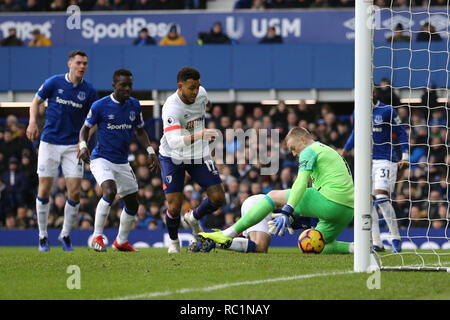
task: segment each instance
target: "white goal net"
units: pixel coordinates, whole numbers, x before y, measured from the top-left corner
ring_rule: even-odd
[[[373,38],[373,81],[380,101],[393,107],[390,119],[384,118],[380,109],[374,105],[373,128],[374,145],[392,144],[392,157],[403,158],[401,127],[406,131],[409,166],[398,170],[395,180],[395,168],[381,167],[383,172],[373,173],[372,178],[374,183],[382,174],[391,175],[392,182],[389,186],[389,197],[386,202],[381,195],[373,202],[377,213],[373,213],[372,228],[380,228],[380,242],[372,229],[372,244],[380,246],[384,251],[378,250],[375,254],[382,270],[423,270],[448,271],[450,267],[450,210],[449,203],[450,157],[449,153],[450,135],[449,131],[450,119],[450,89],[449,0],[388,0],[374,2],[375,8]],[[382,125],[390,125],[390,141],[375,141],[376,130],[381,130]],[[401,241],[398,253],[393,242],[396,238]],[[390,217],[389,208],[394,210]]]

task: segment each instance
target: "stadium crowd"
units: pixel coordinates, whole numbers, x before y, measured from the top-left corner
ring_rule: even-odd
[[[216,144],[216,164],[225,187],[226,201],[223,207],[203,219],[203,225],[207,228],[226,228],[240,218],[240,206],[246,198],[253,194],[266,193],[273,189],[285,189],[291,187],[297,172],[297,162],[283,143],[283,139],[290,128],[298,125],[309,129],[315,139],[331,146],[341,152],[352,130],[351,116],[338,114],[329,104],[308,105],[302,100],[298,105],[286,105],[283,101],[272,107],[259,105],[250,108],[238,103],[229,110],[220,105],[210,105],[207,114],[207,127],[220,130],[224,138]],[[380,100],[394,105],[410,136],[411,167],[398,173],[398,179],[392,198],[400,228],[413,227],[442,228],[448,226],[450,192],[448,187],[450,158],[448,151],[448,132],[450,117],[448,105],[438,104],[433,90],[424,93],[421,104],[431,108],[419,107],[410,108],[400,105],[400,101],[389,85],[379,86]],[[8,229],[37,228],[35,203],[38,181],[36,169],[39,144],[30,142],[25,135],[27,119],[19,119],[12,115],[0,122],[5,126],[0,130],[0,227]],[[135,229],[165,229],[165,212],[167,208],[160,175],[150,173],[145,152],[136,141],[129,145],[129,160],[135,172],[139,187],[139,206]],[[261,163],[252,159],[249,148],[255,141],[245,140],[244,144],[225,130],[229,128],[246,130],[250,129],[266,131],[269,137],[267,146],[258,146],[270,151],[270,145],[277,143],[270,138],[277,130],[279,137],[279,163],[277,172],[270,175],[261,175]],[[79,213],[75,228],[92,229],[96,206],[102,194],[86,163],[83,179]],[[50,199],[49,228],[62,228],[67,191],[64,178],[61,173],[55,180]],[[183,193],[185,198],[182,209],[183,213],[197,206],[204,196],[199,185],[191,181],[187,174]],[[116,197],[105,227],[117,228],[123,205]],[[42,130],[45,118],[45,108],[41,108],[39,125]],[[151,136],[153,148],[158,151],[159,140]],[[223,150],[224,157],[219,159],[217,150]],[[353,159],[350,155],[347,161],[352,169]],[[246,158],[244,165],[236,160]],[[181,227],[188,228],[184,221]]]
[[[126,10],[172,10],[195,9],[206,9],[208,0],[0,0],[0,12],[37,12],[41,11],[54,12],[66,11],[69,6],[74,5],[79,6],[82,11],[103,11]],[[329,7],[338,8],[345,8],[354,7],[354,0],[236,0],[232,9],[251,9],[255,10],[274,9],[309,8],[325,8]],[[415,0],[376,0],[375,4],[380,7],[404,7],[415,6],[426,6],[430,3],[431,6],[446,6],[446,0]]]

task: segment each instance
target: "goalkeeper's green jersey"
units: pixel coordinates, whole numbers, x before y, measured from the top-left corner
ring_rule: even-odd
[[[330,147],[319,142],[315,142],[303,150],[299,156],[299,173],[302,171],[312,171],[310,176],[312,180],[312,187],[316,189],[327,199],[342,205],[354,208],[354,187],[351,172],[346,162],[343,157]]]

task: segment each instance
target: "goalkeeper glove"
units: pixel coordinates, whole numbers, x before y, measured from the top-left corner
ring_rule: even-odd
[[[291,235],[294,233],[294,232],[291,226],[291,221],[293,221],[293,218],[288,216],[288,215],[282,213],[278,213],[276,214],[272,214],[272,218],[274,219],[268,222],[269,228],[269,233],[274,235],[283,236],[285,232],[286,228]]]

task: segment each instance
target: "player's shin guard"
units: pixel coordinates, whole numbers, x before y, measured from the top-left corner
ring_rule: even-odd
[[[233,237],[247,229],[252,226],[258,223],[266,217],[270,213],[276,208],[274,201],[267,195],[260,200],[242,217],[231,227],[223,231],[225,235]],[[234,235],[226,234],[229,232],[234,230],[237,233]],[[234,229],[229,231],[228,229]]]
[[[129,233],[131,230],[136,219],[136,216],[137,212],[124,208],[124,209],[121,214],[120,220],[120,224],[117,238],[116,240],[119,245],[121,245],[127,242]]]
[[[400,240],[401,239],[395,214],[395,211],[391,204],[387,195],[382,194],[380,195],[376,195],[376,202],[379,207],[388,226],[390,232],[391,238],[392,239]]]
[[[96,209],[94,228],[94,238],[103,234],[103,229],[110,211],[111,205],[112,202],[107,199],[104,197],[102,197],[99,202]]]
[[[218,208],[215,204],[211,202],[209,198],[205,198],[199,205],[197,208],[193,209],[193,215],[195,218],[195,219],[199,220],[204,216],[207,214],[210,214],[218,209]]]
[[[172,215],[167,209],[166,214],[166,223],[168,230],[169,236],[171,240],[177,240],[178,238],[178,231],[180,224],[180,215],[174,216],[176,215]]]
[[[36,199],[36,208],[39,231],[39,238],[41,239],[45,237],[48,237],[47,228],[48,223],[49,207],[49,198],[45,199],[38,197]]]
[[[69,236],[71,230],[74,224],[79,208],[80,204],[81,203],[72,201],[69,199],[67,199],[64,210],[64,220],[63,227],[61,233],[61,237],[65,237]]]

